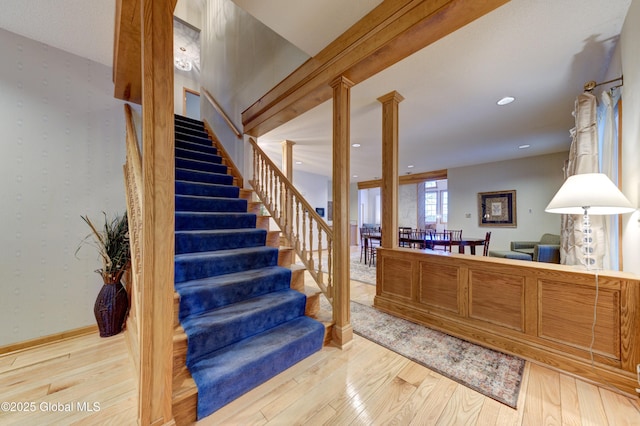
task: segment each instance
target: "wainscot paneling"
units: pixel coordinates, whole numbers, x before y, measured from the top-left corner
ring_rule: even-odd
[[[395,249],[378,248],[378,279],[374,306],[381,310],[485,346],[533,360],[600,383],[605,383],[626,394],[635,395],[636,381],[635,367],[640,361],[640,278],[634,275],[612,271],[588,271],[565,266],[425,250]]]

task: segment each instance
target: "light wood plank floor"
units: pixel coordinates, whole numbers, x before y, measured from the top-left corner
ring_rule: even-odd
[[[333,347],[327,347],[201,421],[197,425],[341,425],[397,424],[402,425],[640,425],[640,406],[637,399],[631,399],[533,363],[527,364],[516,411],[362,338],[356,336],[350,349],[343,351]],[[12,408],[25,408],[24,403],[35,403],[35,410],[31,412],[14,412],[0,411],[0,425],[96,424],[134,425],[136,408],[135,374],[131,367],[123,335],[104,339],[91,335],[0,356],[0,402],[14,403]],[[375,287],[353,281],[352,286],[352,299],[370,305]]]

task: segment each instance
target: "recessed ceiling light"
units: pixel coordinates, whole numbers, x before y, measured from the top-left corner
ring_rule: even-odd
[[[497,104],[501,106],[503,106],[512,103],[515,99],[514,97],[510,96],[506,96],[497,101]]]
[[[301,161],[296,161],[295,164],[297,165],[301,165],[304,163]]]
[[[357,148],[361,146],[362,145],[358,143],[354,143],[353,142],[352,147]]]
[[[358,175],[354,175],[351,177],[355,178],[358,178]]]
[[[413,168],[416,166],[412,165],[408,165],[407,168]]]
[[[524,144],[522,145],[521,145],[517,148],[521,149],[525,149],[530,148],[530,144]]]

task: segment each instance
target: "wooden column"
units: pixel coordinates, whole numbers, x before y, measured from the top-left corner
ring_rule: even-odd
[[[176,0],[141,0],[142,89],[143,187],[143,229],[141,311],[141,337],[139,403],[138,424],[145,425],[173,424],[172,407],[172,361],[174,270],[174,154],[173,31],[173,12]]]
[[[333,249],[333,262],[334,302],[333,313],[335,324],[333,331],[333,340],[340,347],[344,348],[352,341],[353,331],[350,321],[350,255],[349,232],[350,228],[349,213],[350,155],[350,89],[354,83],[342,76],[330,82],[333,89],[333,232],[334,236]]]
[[[382,103],[382,177],[381,198],[385,208],[382,209],[382,221],[381,225],[382,229],[381,246],[385,248],[398,248],[398,201],[399,181],[398,172],[399,118],[399,103],[404,99],[397,91],[393,91],[377,99]]]
[[[287,140],[285,140],[281,142],[282,150],[282,161],[283,173],[287,178],[291,182],[293,182],[293,145],[295,145],[295,142]]]

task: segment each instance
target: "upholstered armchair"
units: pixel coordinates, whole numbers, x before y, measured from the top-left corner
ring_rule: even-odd
[[[560,263],[560,236],[555,234],[544,234],[539,241],[511,241],[511,250],[515,252],[524,253],[530,255],[533,261],[536,261],[550,263]]]

